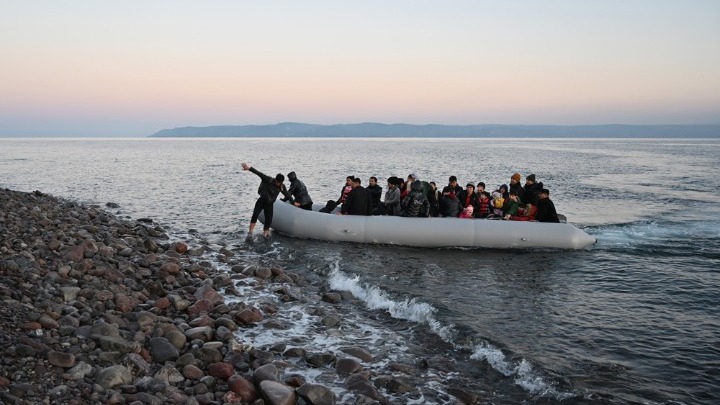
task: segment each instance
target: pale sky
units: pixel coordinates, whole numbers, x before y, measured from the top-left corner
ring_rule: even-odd
[[[581,0],[425,1],[419,0],[335,1],[194,1],[0,0],[0,136],[145,136],[164,128],[189,126],[267,124],[289,121],[322,124],[370,122],[424,124],[720,124],[720,0]]]

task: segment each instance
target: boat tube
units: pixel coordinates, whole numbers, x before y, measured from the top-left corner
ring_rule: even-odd
[[[436,248],[453,247],[477,247],[507,249],[514,248],[524,249],[535,248],[582,249],[596,243],[596,239],[571,224],[477,219],[443,218],[413,218],[394,216],[367,216],[339,215],[317,212],[323,205],[314,204],[313,211],[300,209],[288,203],[277,200],[274,204],[272,228],[284,234],[295,237],[337,242],[348,242],[404,245],[408,246]],[[262,223],[266,221],[262,212],[259,218]]]

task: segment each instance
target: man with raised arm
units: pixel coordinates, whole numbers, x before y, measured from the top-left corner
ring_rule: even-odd
[[[265,217],[263,236],[268,237],[269,235],[273,217],[273,205],[281,191],[286,198],[292,200],[292,198],[283,184],[284,180],[284,176],[279,173],[273,178],[262,173],[246,163],[242,163],[243,170],[252,172],[261,178],[261,183],[258,189],[258,193],[259,197],[255,204],[249,228],[248,237],[251,237],[260,213],[263,210]]]

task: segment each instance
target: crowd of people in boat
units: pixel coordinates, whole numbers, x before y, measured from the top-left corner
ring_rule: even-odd
[[[550,191],[536,180],[535,174],[527,175],[523,186],[520,182],[522,177],[518,172],[511,176],[509,185],[503,184],[492,192],[487,192],[485,182],[467,183],[465,189],[459,185],[456,176],[450,176],[447,184],[441,191],[434,182],[421,181],[416,174],[410,174],[406,180],[394,176],[387,178],[387,188],[383,196],[383,188],[379,185],[377,177],[370,177],[368,187],[363,187],[360,177],[348,176],[338,199],[328,201],[321,212],[331,213],[335,212],[340,215],[382,215],[412,217],[453,217],[467,219],[499,219],[517,221],[560,222],[553,202],[549,197]],[[248,170],[261,177],[261,183],[258,189],[259,198],[256,202],[251,220],[249,233],[252,234],[260,212],[264,212],[265,218],[264,234],[268,235],[273,215],[273,205],[279,194],[283,193],[284,200],[304,210],[312,210],[313,202],[305,185],[293,171],[288,174],[290,184],[287,189],[284,184],[285,176],[278,174],[273,178],[260,172],[246,163],[242,163],[243,170]]]
[[[327,203],[322,212],[332,212],[340,205],[340,214],[349,215],[391,215],[409,217],[454,217],[468,219],[499,219],[519,221],[560,222],[548,189],[544,188],[542,182],[537,182],[534,174],[528,175],[524,185],[520,184],[521,176],[518,172],[511,176],[509,187],[506,183],[491,192],[487,191],[485,182],[467,183],[465,188],[459,185],[456,176],[450,176],[447,184],[441,191],[434,182],[423,182],[414,174],[410,174],[406,180],[393,176],[387,179],[387,188],[382,199],[383,189],[377,183],[377,177],[370,177],[368,187],[363,187],[359,178],[348,176],[338,199]],[[290,194],[301,199],[310,200],[303,191],[307,189],[299,182],[295,188],[291,180]]]

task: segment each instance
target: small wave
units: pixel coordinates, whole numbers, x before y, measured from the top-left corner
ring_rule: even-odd
[[[499,349],[487,343],[484,342],[477,345],[473,353],[469,358],[477,360],[483,360],[487,362],[496,370],[507,377],[514,377],[514,382],[521,387],[532,394],[543,397],[550,397],[562,400],[577,396],[572,393],[559,391],[546,381],[544,377],[535,371],[531,363],[525,359],[521,359],[517,362],[513,362],[507,359],[506,355]]]
[[[336,262],[329,275],[329,283],[331,288],[350,292],[357,298],[365,302],[366,306],[372,310],[385,309],[392,317],[428,325],[433,332],[446,342],[452,343],[456,334],[453,326],[444,326],[434,318],[433,314],[437,311],[432,305],[421,302],[414,298],[400,301],[395,301],[379,288],[374,286],[361,285],[359,276],[347,276],[339,270],[339,266]]]

